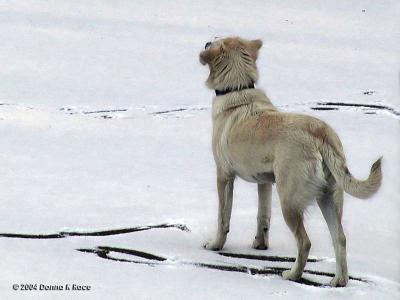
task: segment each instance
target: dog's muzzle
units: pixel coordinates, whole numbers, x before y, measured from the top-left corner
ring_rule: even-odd
[[[205,51],[206,49],[207,51],[208,47],[209,49],[212,43],[211,42],[207,42],[205,45]]]

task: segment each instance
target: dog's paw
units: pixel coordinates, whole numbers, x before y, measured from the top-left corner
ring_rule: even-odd
[[[204,243],[203,246],[205,249],[210,250],[217,251],[222,249],[223,245],[223,244],[217,241],[208,241]]]
[[[295,272],[294,272],[291,270],[287,270],[282,273],[282,277],[286,280],[296,281],[296,280],[300,279],[301,275],[300,273],[300,275]]]
[[[331,280],[330,285],[333,287],[343,287],[347,285],[349,279],[348,276],[336,276]]]
[[[254,241],[253,240],[252,248],[259,250],[265,250],[269,248],[269,246],[267,242],[266,243],[264,239],[260,239],[256,237]]]

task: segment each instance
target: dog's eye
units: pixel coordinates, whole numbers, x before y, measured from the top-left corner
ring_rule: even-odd
[[[205,45],[205,50],[206,50],[210,47],[212,43],[211,42],[207,42]]]

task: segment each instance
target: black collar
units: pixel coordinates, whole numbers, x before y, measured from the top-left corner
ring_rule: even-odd
[[[221,96],[231,92],[235,92],[240,91],[247,89],[253,89],[255,88],[254,83],[252,83],[247,86],[240,88],[229,88],[222,90],[215,90],[216,96]]]

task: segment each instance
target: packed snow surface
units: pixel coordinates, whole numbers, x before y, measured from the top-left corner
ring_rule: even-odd
[[[0,299],[367,299],[400,299],[400,198],[399,100],[400,6],[397,1],[172,1],[105,1],[0,1],[0,137],[1,141],[0,162]],[[344,146],[350,171],[360,179],[365,178],[373,161],[383,155],[383,184],[379,192],[370,200],[358,200],[346,194],[343,221],[347,242],[349,274],[354,277],[345,289],[314,285],[329,283],[331,277],[321,274],[335,272],[334,254],[327,226],[317,206],[310,206],[305,224],[312,243],[308,272],[301,283],[284,281],[277,271],[290,267],[297,251],[294,239],[284,222],[275,189],[273,195],[270,249],[261,251],[250,248],[256,230],[257,186],[237,179],[235,185],[234,204],[230,231],[223,255],[202,248],[203,242],[213,237],[216,229],[217,203],[215,170],[211,149],[211,107],[213,95],[204,85],[208,69],[199,64],[198,55],[207,40],[232,35],[262,39],[264,43],[259,56],[259,83],[280,110],[309,114],[327,121],[338,133]]]

